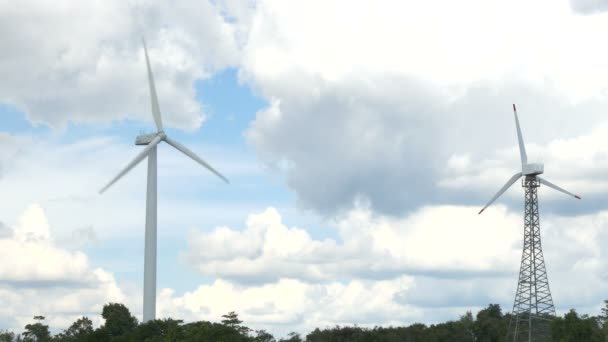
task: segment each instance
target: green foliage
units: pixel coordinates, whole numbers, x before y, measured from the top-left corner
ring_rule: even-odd
[[[241,326],[242,321],[238,319],[238,314],[233,311],[232,311],[227,314],[221,316],[224,318],[221,322],[222,324],[232,328],[240,332],[241,334],[246,335],[251,331],[248,327]]]
[[[343,327],[337,326],[331,329],[327,329],[322,331],[317,328],[312,332],[306,336],[306,341],[309,342],[334,341],[351,341],[360,340],[365,335],[365,331],[358,327]]]
[[[7,330],[3,331],[0,331],[0,342],[13,342],[15,339],[15,335],[14,333]]]
[[[127,307],[119,303],[110,303],[105,305],[102,310],[102,316],[105,320],[105,324],[100,328],[105,335],[110,339],[127,335],[137,327],[137,319],[133,316],[131,314]]]
[[[280,339],[279,342],[304,342],[298,333],[294,332],[292,332],[288,334],[288,338],[286,339]]]
[[[238,319],[238,314],[237,314],[233,311],[232,311],[227,314],[221,316],[224,318],[221,322],[223,324],[228,326],[233,327],[239,326],[242,322],[242,321]]]
[[[163,319],[165,320],[152,320],[137,326],[129,336],[131,340],[136,341],[148,342],[181,341],[184,339],[184,330],[182,326],[183,320]]]
[[[65,330],[61,333],[56,336],[56,339],[61,340],[59,341],[74,342],[89,341],[94,332],[93,323],[89,318],[85,317],[81,317],[74,322],[69,328]]]
[[[46,318],[43,316],[34,316],[34,320],[36,320],[39,322],[32,324],[28,324],[25,326],[25,330],[22,334],[23,338],[23,342],[44,342],[51,341],[51,337],[48,325],[45,325],[41,322]]]
[[[606,336],[606,341],[608,341],[608,300],[604,300],[604,308],[601,309],[601,315],[597,317],[598,323],[602,329],[602,333]]]
[[[370,342],[374,341],[391,342],[412,341],[410,342],[425,341],[474,341],[472,315],[468,312],[458,321],[447,322],[428,327],[423,324],[414,324],[407,327],[377,327],[370,329],[355,327],[335,327],[331,329],[319,330],[318,328],[306,336],[306,342],[342,342],[353,341]]]
[[[577,341],[600,342],[606,340],[597,318],[584,315],[579,317],[575,310],[571,309],[563,318],[559,317],[553,320],[551,326],[553,341],[558,342],[573,342]]]
[[[35,323],[26,325],[22,336],[17,336],[11,331],[0,331],[0,342],[95,342],[104,341],[117,342],[243,342],[277,342],[273,336],[265,330],[254,331],[243,325],[237,314],[233,312],[223,315],[221,323],[202,321],[185,324],[180,320],[169,319],[155,320],[140,324],[123,304],[109,303],[103,307],[102,313],[105,323],[95,330],[92,321],[86,317],[79,318],[67,329],[52,338],[42,316],[34,316]],[[468,311],[460,319],[428,326],[418,323],[407,326],[363,328],[356,326],[338,326],[322,329],[317,328],[303,338],[294,331],[278,342],[449,342],[455,341],[469,342],[488,342],[503,341],[506,335],[510,314],[503,315],[499,304],[491,304],[479,311],[475,317]],[[608,341],[608,301],[604,301],[606,306],[597,317],[580,316],[573,310],[551,321],[552,342],[595,342]]]
[[[263,330],[260,330],[256,331],[256,336],[251,340],[254,342],[276,342],[275,338],[269,333],[265,330],[261,329]]]
[[[184,325],[185,329],[184,336],[184,341],[189,341],[196,342],[194,341],[207,342],[243,342],[250,341],[250,338],[242,333],[234,327],[222,324],[201,321]]]
[[[477,314],[474,328],[476,340],[479,342],[495,342],[502,341],[507,334],[508,324],[508,320],[505,320],[500,307],[498,304],[490,304],[487,308],[480,310]]]

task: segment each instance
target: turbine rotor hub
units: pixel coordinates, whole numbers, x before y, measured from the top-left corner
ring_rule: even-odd
[[[135,141],[135,145],[148,145],[160,134],[158,133],[155,133],[151,134],[145,134],[137,136]],[[162,133],[163,139],[164,137],[164,133]]]

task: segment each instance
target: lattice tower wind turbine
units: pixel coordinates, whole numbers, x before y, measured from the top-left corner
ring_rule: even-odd
[[[143,316],[143,322],[155,319],[156,309],[156,290],[157,242],[157,145],[161,142],[165,142],[192,159],[228,183],[228,179],[188,148],[167,136],[164,131],[161,114],[159,107],[156,90],[145,41],[142,39],[143,46],[146,62],[150,96],[152,113],[157,129],[157,133],[137,136],[135,144],[146,146],[122,171],[100,190],[100,195],[147,157],[148,158],[145,233]]]
[[[539,176],[544,172],[544,165],[540,163],[528,163],[527,156],[515,104],[513,104],[513,108],[522,168],[520,172],[515,173],[479,212],[479,215],[518,180],[523,177],[522,184],[525,194],[524,229],[524,241],[517,290],[507,336],[507,341],[543,341],[549,338],[550,332],[549,322],[555,315],[555,310],[550,290],[541,244],[537,189],[541,184],[580,200],[579,196],[575,195]]]

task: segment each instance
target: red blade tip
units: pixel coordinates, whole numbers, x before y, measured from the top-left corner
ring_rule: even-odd
[[[486,208],[482,209],[481,209],[478,214],[481,214],[485,209]]]
[[[577,195],[573,196],[578,199],[580,199],[582,198]]]

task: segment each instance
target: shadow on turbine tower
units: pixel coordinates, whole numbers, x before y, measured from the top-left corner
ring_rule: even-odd
[[[524,231],[524,241],[517,290],[507,334],[506,341],[520,342],[525,341],[549,341],[551,337],[550,322],[555,316],[555,309],[551,294],[542,250],[539,217],[537,189],[542,184],[561,192],[579,199],[581,198],[538,176],[544,172],[544,165],[539,163],[527,163],[527,156],[515,105],[513,105],[514,114],[522,166],[522,171],[515,174],[481,210],[480,214],[518,180],[523,177],[522,186],[525,192]]]

